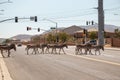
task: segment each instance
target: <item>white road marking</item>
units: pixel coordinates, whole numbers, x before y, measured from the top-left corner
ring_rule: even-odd
[[[3,80],[12,80],[12,79],[9,72],[8,71],[7,67],[3,59],[1,53],[0,56],[0,64],[1,68],[0,66],[2,73],[0,74],[2,74],[4,79],[0,79]],[[3,77],[1,76],[0,76],[1,78]]]
[[[91,58],[84,56],[77,55],[71,54],[67,54],[73,56],[78,57],[89,60],[100,62],[109,64],[114,65],[120,66],[120,63],[113,62],[104,60]]]
[[[104,56],[108,57],[115,58],[115,56],[106,54],[101,54]]]

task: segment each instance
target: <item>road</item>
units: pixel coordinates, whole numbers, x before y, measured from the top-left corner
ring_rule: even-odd
[[[120,80],[120,51],[114,50],[109,50],[105,49],[105,51],[101,51],[102,55],[75,55],[75,50],[74,52],[75,47],[73,46],[69,46],[68,49],[65,49],[66,55],[64,54],[59,55],[55,54],[39,54],[35,55],[31,54],[30,55],[26,55],[25,47],[24,46],[22,47],[18,47],[16,52],[12,51],[11,57],[9,58],[4,58],[4,60],[7,66],[9,72],[13,80]]]

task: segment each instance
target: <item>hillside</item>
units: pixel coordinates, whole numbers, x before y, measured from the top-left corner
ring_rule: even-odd
[[[4,38],[0,38],[0,43],[2,43],[5,39]]]
[[[73,34],[77,31],[79,31],[85,28],[86,29],[91,29],[96,28],[94,29],[98,30],[98,24],[93,24],[95,25],[89,25],[85,26],[85,25],[78,26],[74,25],[62,28],[64,27],[59,28],[61,27],[59,27],[58,30],[57,28],[58,32],[65,32],[69,34]],[[119,30],[120,28],[120,27],[113,25],[106,25],[106,23],[104,27],[106,32],[114,32],[114,30],[118,28]],[[53,31],[51,30],[49,30],[43,33],[44,34],[49,33]]]
[[[11,39],[15,39],[24,40],[31,40],[29,39],[33,36],[31,35],[24,34],[21,34],[11,37]]]
[[[114,30],[118,28],[119,30],[120,28],[120,27],[113,25],[111,25],[105,24],[104,29],[105,27],[105,31],[110,32],[114,32]],[[82,26],[80,26],[80,27],[88,29],[93,28],[99,29],[98,28],[98,24],[96,24],[94,25]]]

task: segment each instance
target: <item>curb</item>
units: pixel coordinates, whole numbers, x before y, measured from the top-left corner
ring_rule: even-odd
[[[109,50],[120,51],[120,48],[109,48],[105,47],[106,50]]]
[[[0,56],[0,80],[12,80],[12,79],[9,72],[8,71],[7,67],[3,59],[1,53]]]

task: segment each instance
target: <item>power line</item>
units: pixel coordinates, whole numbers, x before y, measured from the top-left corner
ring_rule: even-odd
[[[98,14],[97,13],[93,11],[96,11],[92,8],[87,8],[89,9],[81,9],[68,11],[59,12],[55,13],[47,14],[42,15],[46,17],[44,18],[54,19],[59,18],[67,18],[72,17],[83,16],[91,14],[96,14],[94,13]],[[43,16],[39,14],[38,16]],[[46,16],[46,15],[47,15],[48,16]],[[56,16],[57,16],[57,17],[56,18]]]
[[[68,18],[76,17],[80,16],[78,17],[82,16],[86,16],[96,14],[98,13],[92,12],[90,13],[83,14],[79,15],[81,14],[77,15],[65,16],[60,17],[62,16],[58,17],[49,18],[51,19],[55,19]]]
[[[116,7],[114,8],[108,9],[104,9],[104,11],[111,11],[120,10],[120,7]]]
[[[37,14],[40,15],[49,15],[47,14],[51,15],[55,15],[58,14],[56,15],[61,14],[65,14],[78,12],[83,12],[87,11],[85,12],[92,11],[90,10],[94,8],[89,8],[87,9],[79,9],[66,11],[56,12],[49,13],[45,14],[46,13],[42,14]]]

